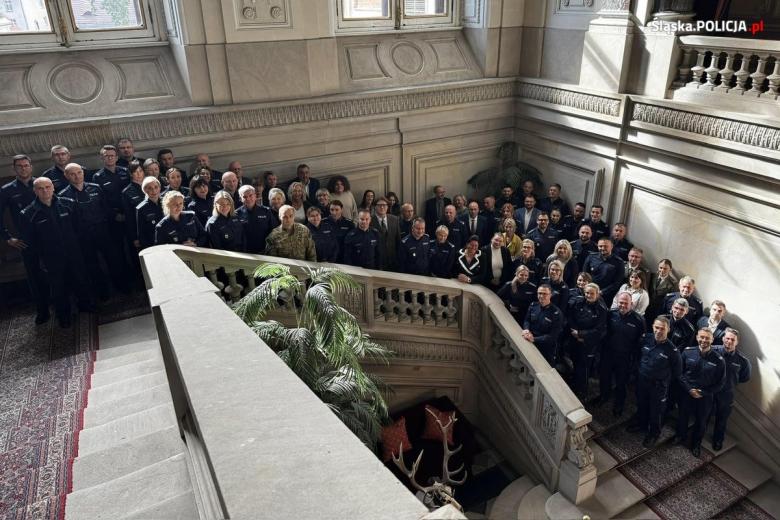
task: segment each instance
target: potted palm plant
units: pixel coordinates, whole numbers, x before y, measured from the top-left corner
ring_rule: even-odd
[[[342,422],[373,451],[379,438],[382,426],[389,416],[383,393],[387,388],[381,381],[363,368],[361,361],[378,361],[386,363],[391,351],[373,341],[363,332],[356,318],[337,302],[339,297],[359,288],[358,283],[342,270],[326,267],[302,267],[303,277],[291,274],[289,266],[278,264],[263,264],[256,269],[254,276],[264,280],[236,304],[235,311],[238,315],[342,421]],[[291,311],[295,318],[285,319],[290,325],[268,318],[270,311]]]
[[[524,181],[531,180],[537,188],[541,183],[542,175],[540,171],[528,163],[518,160],[518,147],[516,143],[510,141],[502,144],[499,148],[497,154],[499,164],[478,172],[468,179],[468,183],[474,191],[474,196],[480,200],[484,197],[490,195],[498,197],[501,193],[502,188],[507,185],[511,186],[517,191]]]

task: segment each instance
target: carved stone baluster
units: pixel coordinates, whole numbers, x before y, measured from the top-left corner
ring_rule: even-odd
[[[229,301],[234,302],[238,300],[241,296],[243,290],[243,286],[237,283],[236,270],[235,268],[230,268],[226,270],[228,278],[228,286],[224,290],[225,294],[226,294]]]
[[[374,305],[374,318],[376,319],[385,317],[382,309],[382,299],[380,295],[381,288],[376,288],[378,289],[374,289],[374,297],[373,301]]]
[[[451,327],[458,327],[458,310],[455,304],[455,297],[451,295],[448,295],[447,298],[446,314],[447,320],[447,325]]]
[[[531,389],[533,386],[533,377],[525,364],[523,363],[515,356],[509,363],[515,379],[515,383],[519,386],[523,387],[523,396],[524,400],[530,400],[533,396]]]
[[[746,94],[757,97],[761,95],[764,91],[764,82],[767,77],[765,70],[766,63],[768,56],[759,56],[759,57],[756,69],[750,76],[752,83],[752,87]]]
[[[697,50],[697,54],[696,65],[691,68],[692,80],[686,85],[687,87],[698,88],[701,84],[701,78],[703,73],[705,69],[703,65],[706,54],[706,50]]]
[[[212,283],[216,287],[217,287],[221,295],[224,288],[224,284],[218,280],[216,273],[216,269],[204,266],[204,272],[206,276]]]
[[[418,323],[422,320],[421,311],[423,306],[420,302],[421,297],[424,302],[425,294],[421,291],[411,291],[411,296],[412,300],[410,306],[410,310],[411,314],[410,317],[412,323]]]
[[[397,306],[397,302],[393,299],[393,290],[385,287],[384,310],[385,321],[390,322],[398,322],[398,316],[394,313]]]
[[[733,63],[734,59],[734,53],[730,51],[726,51],[726,61],[723,69],[721,69],[720,74],[721,78],[720,85],[713,89],[722,92],[728,92],[729,89],[730,91],[732,79],[735,71],[732,68]]]
[[[684,87],[689,79],[691,72],[691,66],[693,58],[694,49],[687,47],[683,47],[683,54],[678,71],[678,79],[673,83],[673,87]]]
[[[408,310],[411,306],[407,299],[407,295],[410,291],[398,290],[398,316],[399,322],[409,322],[411,319],[409,315]]]
[[[780,59],[774,56],[774,68],[772,74],[767,77],[768,82],[769,86],[769,92],[764,94],[775,99],[780,95]]]
[[[491,345],[495,355],[498,359],[502,359],[504,357],[503,355],[502,348],[505,343],[505,339],[501,331],[498,327],[494,327],[494,331],[491,340]]]
[[[436,294],[433,296],[435,297],[434,310],[434,317],[436,326],[446,326],[446,322],[444,316],[445,311],[445,307],[442,303],[442,295]]]
[[[435,297],[434,293],[429,293],[424,295],[424,301],[422,309],[423,317],[423,323],[427,325],[434,322],[434,317],[433,313],[434,309],[433,301]]]
[[[713,50],[711,53],[711,57],[709,66],[705,70],[707,78],[706,83],[701,87],[709,90],[713,90],[717,85],[717,81],[720,70],[718,66],[720,59],[720,52]]]
[[[732,91],[736,93],[740,94],[744,93],[746,86],[747,79],[750,75],[749,70],[749,64],[752,56],[743,54],[741,56],[741,65],[739,70],[735,74],[736,80],[736,84]]]
[[[254,277],[252,273],[254,271],[250,269],[248,275],[245,269],[244,273],[245,273],[246,278],[247,282],[247,292],[249,292],[255,289],[256,287],[256,282]]]

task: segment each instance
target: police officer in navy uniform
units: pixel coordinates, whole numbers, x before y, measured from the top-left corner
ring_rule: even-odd
[[[658,316],[653,323],[653,332],[645,334],[641,341],[641,354],[637,384],[637,399],[638,409],[636,419],[627,426],[627,432],[646,432],[642,443],[645,448],[652,448],[657,441],[660,433],[662,415],[665,407],[670,381],[679,378],[681,371],[681,360],[679,352],[668,338],[669,324],[667,317]]]
[[[208,221],[205,227],[205,231],[208,236],[208,241],[211,248],[237,252],[244,252],[246,247],[243,223],[236,217],[235,213],[234,200],[232,194],[225,190],[215,193],[215,205],[213,214]],[[184,198],[182,194],[182,205]]]
[[[587,398],[589,375],[600,345],[606,332],[608,309],[600,297],[599,285],[590,282],[583,288],[584,297],[577,297],[567,311],[567,326],[569,333],[567,340],[569,346],[568,351],[572,358],[574,369],[574,381],[573,388],[577,394]]]
[[[726,370],[724,360],[712,347],[713,334],[708,328],[701,328],[697,333],[698,347],[687,347],[682,354],[682,373],[679,379],[681,388],[681,404],[677,424],[676,434],[673,444],[683,444],[687,441],[688,429],[688,422],[691,414],[696,418],[692,429],[691,450],[695,458],[700,456],[701,442],[705,432],[708,417],[712,409],[714,395],[722,389],[726,378]]]
[[[195,213],[190,211],[184,211],[184,196],[180,193],[175,191],[167,193],[162,202],[162,208],[165,216],[156,224],[154,235],[154,244],[177,244],[202,247],[206,246],[208,242],[208,236]]]
[[[153,177],[146,177],[143,181],[142,188],[146,196],[145,200],[136,207],[136,219],[137,229],[136,233],[139,243],[139,248],[142,249],[155,245],[155,233],[157,224],[161,221],[164,216],[163,210],[160,198],[161,185],[157,179]]]
[[[448,238],[451,243],[458,249],[463,248],[470,236],[467,229],[466,224],[456,218],[457,213],[454,205],[449,204],[444,207],[443,219],[435,223],[435,229],[442,225],[446,227],[449,231]]]
[[[110,294],[108,278],[102,268],[98,256],[103,258],[114,286],[123,293],[129,292],[129,284],[125,277],[127,269],[123,255],[123,249],[118,249],[110,237],[109,220],[113,215],[105,195],[101,188],[96,184],[84,182],[84,171],[78,163],[70,163],[64,169],[65,175],[70,185],[60,192],[58,196],[74,200],[78,218],[79,238],[87,274],[93,281],[100,299],[107,299]]]
[[[61,327],[68,328],[71,324],[70,290],[74,292],[77,298],[79,311],[94,312],[94,303],[89,293],[82,255],[78,240],[77,217],[73,201],[54,196],[54,186],[50,178],[43,177],[35,180],[33,184],[36,199],[22,211],[20,220],[22,239],[39,259],[48,275],[48,281],[51,286],[55,305],[55,312]],[[49,293],[41,291],[38,295],[38,309],[48,308],[49,300]]]
[[[604,208],[600,205],[591,205],[590,218],[585,219],[581,222],[590,226],[593,233],[593,239],[598,242],[601,238],[609,238],[610,235],[609,226],[602,218]]]
[[[504,302],[508,309],[519,325],[523,326],[525,317],[530,306],[533,302],[537,300],[537,286],[529,281],[530,271],[526,266],[520,265],[515,270],[515,275],[513,280],[509,281],[497,292],[497,296]]]
[[[723,345],[714,347],[715,352],[723,357],[726,369],[726,376],[723,388],[714,395],[713,413],[715,419],[712,442],[713,451],[718,451],[722,449],[728,420],[733,405],[735,388],[737,384],[748,382],[751,377],[752,366],[749,360],[736,349],[739,342],[739,332],[735,329],[728,327],[723,336]]]
[[[426,223],[424,219],[419,217],[414,219],[410,233],[401,240],[398,253],[399,258],[398,263],[400,272],[418,275],[430,275],[431,250],[433,246],[433,242],[425,232]]]
[[[114,248],[124,253],[125,244],[126,218],[122,195],[123,190],[131,183],[127,169],[117,165],[118,153],[114,145],[106,145],[101,148],[100,153],[104,166],[93,175],[92,182],[100,186],[107,200],[111,213],[108,224],[110,233],[109,237]]]
[[[457,249],[453,243],[449,241],[449,229],[443,225],[435,228],[435,239],[432,244],[430,252],[430,274],[435,277],[442,278],[451,278],[453,266],[457,252]]]
[[[344,239],[344,248],[343,263],[350,265],[371,269],[378,269],[381,264],[379,243],[380,237],[378,231],[370,226],[371,222],[371,213],[367,210],[360,210],[358,214],[358,226],[348,232]]]
[[[41,324],[47,322],[49,318],[48,304],[42,304],[49,299],[38,298],[41,291],[47,295],[50,291],[46,275],[41,269],[39,258],[35,252],[19,235],[21,231],[21,212],[36,199],[33,189],[33,184],[36,178],[32,176],[33,170],[31,160],[27,155],[15,155],[13,159],[13,167],[16,175],[15,179],[0,188],[0,239],[4,240],[8,246],[19,251],[21,255],[27,276],[28,287],[33,301],[42,303],[37,309],[35,324]],[[10,214],[17,236],[13,236],[5,226],[4,216],[6,207]]]
[[[51,156],[54,163],[53,165],[42,173],[40,177],[48,177],[53,183],[56,194],[67,186],[68,182],[64,174],[64,167],[71,162],[71,155],[67,147],[60,145],[54,145],[51,149]]]
[[[322,218],[322,214],[319,206],[311,206],[307,211],[307,219],[306,226],[309,230],[314,241],[318,262],[330,262],[334,263],[338,262],[339,256],[339,245],[334,228],[328,219]]]
[[[613,249],[612,241],[607,237],[603,237],[599,239],[597,244],[598,250],[598,254],[590,254],[586,259],[583,265],[582,272],[588,272],[592,277],[594,282],[600,287],[602,298],[607,302],[613,301],[615,295],[624,281],[624,262],[612,253]]]
[[[662,309],[664,313],[669,313],[673,303],[679,298],[683,298],[688,302],[689,308],[685,318],[694,326],[697,324],[698,320],[703,314],[703,304],[701,300],[694,295],[695,287],[695,282],[691,276],[683,276],[678,283],[678,287],[679,291],[670,293],[665,296]]]
[[[626,396],[626,387],[639,352],[639,342],[645,332],[645,322],[641,315],[631,309],[632,300],[630,294],[626,292],[621,292],[616,297],[618,308],[609,311],[607,322],[607,332],[602,345],[600,361],[600,394],[596,401],[597,403],[606,402],[610,399],[613,379],[615,383],[615,398],[613,406],[613,415],[619,417],[623,413]]]
[[[330,203],[329,211],[330,213],[327,219],[334,229],[336,238],[339,245],[339,263],[343,262],[345,252],[344,241],[346,236],[351,230],[355,228],[355,224],[349,219],[343,216],[343,204],[340,200],[335,200]]]
[[[579,238],[570,242],[572,249],[572,257],[577,263],[579,271],[582,272],[585,261],[591,253],[598,253],[597,243],[592,240],[592,231],[589,225],[582,225],[577,232]]]
[[[689,346],[695,336],[695,331],[693,327],[685,317],[689,309],[687,300],[683,298],[678,298],[673,304],[671,308],[671,312],[665,316],[670,324],[670,328],[668,338],[675,346],[679,353],[683,352],[685,348]],[[667,413],[671,412],[681,400],[681,391],[679,381],[676,379],[671,382],[667,402]]]
[[[261,254],[264,252],[267,238],[273,229],[279,225],[278,218],[271,209],[258,203],[257,193],[253,186],[246,185],[239,188],[239,194],[244,204],[236,210],[236,215],[243,225],[246,244],[246,252],[254,254]]]
[[[535,345],[551,366],[555,367],[555,356],[557,348],[557,342],[564,325],[564,317],[560,310],[551,302],[552,290],[549,285],[542,284],[537,289],[537,295],[538,301],[531,303],[524,319],[522,337]]]
[[[537,218],[537,226],[528,233],[527,238],[535,242],[535,255],[543,261],[547,259],[554,251],[555,245],[558,241],[560,237],[559,232],[549,225],[550,218],[548,213],[542,211]]]

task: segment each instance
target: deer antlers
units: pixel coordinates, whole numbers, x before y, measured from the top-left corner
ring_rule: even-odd
[[[420,451],[417,458],[413,464],[411,470],[406,467],[403,457],[403,446],[399,446],[398,456],[392,455],[393,462],[407,476],[414,487],[430,498],[437,499],[444,503],[451,503],[460,509],[459,505],[455,500],[450,485],[462,485],[469,474],[465,471],[462,479],[457,480],[453,477],[464,469],[463,463],[455,470],[449,471],[449,458],[462,449],[462,444],[453,450],[449,449],[447,440],[449,431],[457,420],[455,412],[452,413],[447,424],[444,426],[434,411],[426,407],[426,412],[430,413],[442,432],[443,456],[441,477],[434,479],[434,483],[429,486],[422,486],[416,482],[415,475],[422,457],[424,450]]]

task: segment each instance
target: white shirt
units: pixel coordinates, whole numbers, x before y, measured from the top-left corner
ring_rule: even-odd
[[[496,249],[491,246],[492,254],[492,269],[493,281],[497,283],[500,281],[503,269],[503,260],[500,248]]]
[[[611,307],[611,309],[617,309],[617,295],[622,292],[626,292],[630,294],[632,299],[632,310],[643,316],[649,304],[649,294],[643,289],[633,289],[627,284],[623,284],[618,291],[613,300]]]

